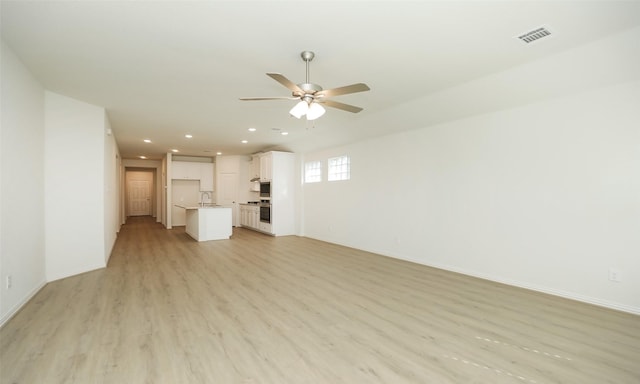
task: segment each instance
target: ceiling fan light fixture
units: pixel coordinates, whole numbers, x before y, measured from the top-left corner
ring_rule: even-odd
[[[304,83],[297,84],[293,82],[280,73],[267,73],[267,75],[291,91],[291,97],[256,97],[240,98],[240,100],[248,101],[253,100],[301,100],[288,112],[293,116],[299,119],[306,114],[308,120],[314,120],[324,115],[325,111],[323,106],[316,103],[321,102],[326,106],[353,113],[361,112],[362,108],[330,100],[331,97],[360,92],[369,91],[370,89],[365,83],[357,83],[345,86],[329,89],[324,89],[319,85],[310,82],[309,75],[309,64],[315,55],[312,51],[302,51],[301,56],[306,65],[306,75]]]
[[[298,102],[289,112],[291,115],[299,119],[308,112],[309,108],[309,106],[306,101],[302,100],[302,101]]]
[[[314,102],[309,105],[308,111],[306,115],[307,116],[307,120],[314,120],[322,116],[325,112],[325,109],[319,104]]]

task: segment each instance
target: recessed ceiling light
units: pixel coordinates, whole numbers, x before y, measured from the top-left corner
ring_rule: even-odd
[[[222,155],[222,152],[218,152],[215,154],[219,155]]]
[[[145,159],[148,157],[144,156],[139,156],[140,159]]]
[[[245,144],[249,142],[247,140],[243,140],[242,139],[241,143]]]
[[[177,149],[172,149],[171,151],[175,153],[179,152],[179,150]]]
[[[288,132],[284,131],[285,132],[281,132],[281,135],[285,136],[288,135]]]
[[[193,137],[191,134],[185,134],[185,138],[189,138],[189,139]]]
[[[144,139],[143,141],[146,143],[151,143],[151,140],[149,139]]]
[[[249,130],[247,131],[253,132],[257,131],[255,130],[257,129],[252,127],[247,129]]]

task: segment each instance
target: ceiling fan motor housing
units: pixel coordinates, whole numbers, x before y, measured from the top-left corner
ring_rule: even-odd
[[[317,92],[321,91],[324,89],[322,87],[316,84],[310,83],[302,83],[297,85],[303,92],[304,90],[304,94],[300,94],[297,92],[293,92],[293,96],[300,97],[309,97],[313,98],[313,95]]]

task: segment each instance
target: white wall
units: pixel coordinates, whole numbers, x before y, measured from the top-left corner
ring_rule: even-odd
[[[239,164],[239,193],[238,200],[239,202],[256,201],[260,199],[259,192],[253,191],[251,189],[255,183],[249,181],[252,177],[252,164],[251,162],[252,158],[248,156],[242,156],[238,158]]]
[[[170,214],[167,213],[168,200],[166,200],[172,196],[167,193],[169,184],[168,180],[171,180],[167,177],[169,176],[168,165],[170,161],[171,155],[165,155],[162,160],[160,169],[156,172],[157,176],[159,192],[159,204],[160,210],[159,221],[166,227],[170,228],[170,222],[166,221],[170,218]]]
[[[115,137],[112,132],[109,120],[105,113],[105,118],[104,125],[105,129],[104,152],[104,188],[105,192],[104,199],[104,212],[105,222],[104,243],[105,247],[104,251],[105,261],[107,264],[121,226],[120,207],[122,203],[120,199],[121,193],[121,177],[122,167],[121,160]]]
[[[106,173],[105,160],[106,114],[103,108],[92,105],[47,91],[45,97],[45,198],[46,262],[47,280],[51,281],[106,266],[106,250],[110,248],[105,237],[107,223],[113,228],[113,223],[105,218],[105,187]],[[113,240],[110,235],[108,241]]]
[[[172,200],[173,202],[171,185],[172,177],[172,169],[171,165],[172,161],[172,153],[167,153],[162,162],[163,168],[163,204],[164,208],[163,210],[164,214],[163,221],[164,226],[168,229],[172,229]]]
[[[23,304],[45,284],[44,202],[44,89],[3,41],[1,47],[1,63],[0,182],[0,325],[10,318]],[[7,289],[6,280],[10,275],[14,284],[11,289]]]
[[[178,207],[175,205],[191,206],[195,206],[199,204],[201,199],[200,186],[200,180],[172,180],[171,184],[172,186],[172,197],[173,201],[171,206],[172,208],[172,227],[181,226],[186,226],[186,209]],[[213,193],[209,193],[210,196]]]
[[[305,154],[304,161],[322,160],[326,172],[327,157],[350,154],[352,162],[352,180],[304,185],[302,232],[307,236],[464,273],[640,314],[640,102],[640,66],[635,66],[634,79],[506,110],[374,139],[359,143]],[[608,278],[609,267],[621,272],[621,282],[611,282]],[[560,70],[545,81],[562,81]],[[606,53],[635,48],[621,44]],[[580,62],[582,72],[588,73],[589,62]],[[617,70],[614,58],[608,58],[613,72]],[[558,63],[558,68],[572,68],[565,63]]]

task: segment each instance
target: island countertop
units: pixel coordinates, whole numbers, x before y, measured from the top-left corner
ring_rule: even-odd
[[[178,204],[175,204],[175,206],[181,208],[189,210],[196,209],[204,209],[221,208],[225,208],[225,207],[218,205],[212,204],[196,205],[190,206],[192,205],[187,206]]]
[[[185,232],[198,241],[229,239],[232,233],[232,208],[215,205],[199,205],[193,206],[175,205],[186,210],[186,223]]]

